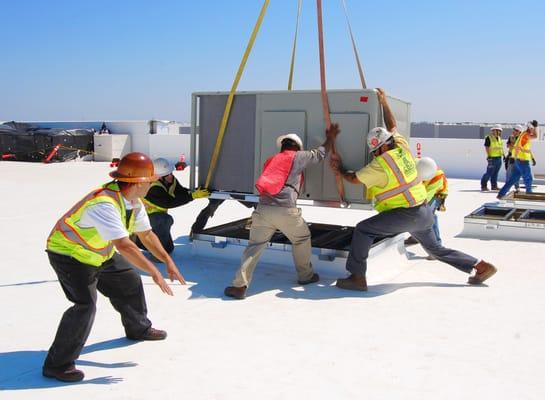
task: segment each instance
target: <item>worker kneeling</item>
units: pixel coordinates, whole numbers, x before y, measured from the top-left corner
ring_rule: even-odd
[[[164,262],[171,281],[176,278],[181,284],[185,284],[184,278],[151,229],[148,218],[140,198],[146,195],[152,182],[157,179],[151,159],[141,153],[130,153],[121,159],[117,170],[110,173],[114,180],[89,193],[57,221],[47,240],[47,251],[50,262],[57,275],[61,286],[68,300],[75,304],[63,314],[53,343],[45,360],[42,372],[44,376],[68,382],[75,382],[83,379],[83,372],[75,368],[75,361],[79,356],[91,330],[96,310],[97,290],[107,297],[120,314],[127,338],[134,340],[161,340],[166,338],[166,332],[152,328],[152,323],[147,317],[147,307],[141,278],[133,268],[134,266],[148,273],[165,294],[172,295],[172,291],[154,264],[144,257],[139,249],[128,237],[134,231],[141,241],[156,257]]]
[[[296,202],[303,183],[303,171],[310,164],[320,163],[325,157],[339,131],[337,125],[333,125],[326,133],[326,141],[318,148],[304,152],[302,140],[294,133],[277,137],[277,146],[280,152],[267,160],[264,165],[264,170],[255,185],[260,193],[258,205],[252,216],[248,247],[244,251],[239,269],[231,286],[227,287],[223,293],[227,296],[239,299],[244,298],[259,258],[276,231],[280,230],[291,242],[294,261],[298,277],[298,283],[303,285],[319,281],[319,276],[314,272],[310,261],[311,253],[311,237],[309,228],[301,215],[301,209],[296,207]]]
[[[480,284],[489,278],[496,272],[496,268],[491,264],[461,252],[443,247],[438,240],[432,228],[434,222],[433,213],[426,203],[427,192],[417,175],[416,164],[404,137],[397,132],[395,119],[383,90],[377,89],[379,102],[382,106],[386,129],[379,127],[370,131],[367,140],[368,145],[375,157],[373,161],[357,172],[347,171],[342,167],[340,160],[331,160],[331,165],[334,170],[340,172],[347,181],[354,184],[364,184],[367,189],[367,197],[373,199],[375,208],[379,214],[358,223],[354,230],[346,268],[352,274],[347,278],[337,280],[336,286],[342,289],[367,291],[366,273],[369,250],[376,237],[390,236],[405,232],[411,233],[430,255],[443,262],[447,263],[468,274],[476,269],[476,275],[469,277],[468,284]]]
[[[152,230],[156,234],[165,250],[170,254],[174,249],[174,245],[171,233],[171,228],[174,222],[173,217],[168,213],[168,209],[178,207],[188,203],[198,198],[204,198],[209,196],[208,190],[204,189],[198,189],[192,192],[188,189],[182,186],[173,174],[174,169],[174,165],[164,158],[158,158],[153,161],[155,174],[159,179],[152,183],[149,191],[143,199],[144,205],[148,214]],[[144,245],[137,237],[136,242],[140,248],[145,249]]]

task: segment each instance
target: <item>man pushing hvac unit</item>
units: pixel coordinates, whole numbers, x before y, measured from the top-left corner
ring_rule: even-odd
[[[163,292],[169,295],[173,294],[160,272],[141,252],[129,238],[130,233],[135,232],[143,244],[159,259],[165,263],[167,272],[171,280],[175,279],[186,284],[177,267],[151,229],[148,217],[140,200],[148,191],[152,182],[157,179],[151,159],[141,153],[129,153],[121,159],[116,171],[109,173],[114,180],[89,193],[58,220],[46,241],[48,257],[66,297],[75,304],[66,310],[61,320],[53,343],[49,351],[42,370],[44,376],[68,382],[81,381],[84,376],[83,372],[75,368],[75,363],[89,335],[94,319],[96,310],[97,290],[108,297],[113,306],[121,315],[121,319],[127,338],[134,340],[161,340],[166,338],[166,332],[152,328],[152,323],[147,317],[147,310],[142,281],[134,266],[148,273]]]
[[[339,131],[338,126],[334,123],[326,133],[326,141],[316,149],[305,151],[301,139],[294,133],[284,135],[277,137],[277,146],[279,153],[271,157],[265,162],[263,171],[255,184],[260,194],[258,205],[252,216],[248,247],[244,251],[239,269],[231,286],[227,287],[224,292],[226,296],[241,299],[245,298],[246,291],[252,279],[253,272],[262,253],[276,231],[280,230],[291,242],[294,261],[298,277],[298,283],[302,285],[317,282],[319,278],[318,274],[314,273],[310,260],[311,254],[311,236],[309,228],[301,215],[301,209],[296,207],[296,202],[303,183],[303,171],[309,165],[321,162],[329,151]]]
[[[397,132],[395,118],[382,89],[377,89],[378,101],[382,105],[386,129],[377,126],[368,133],[367,144],[375,157],[373,161],[357,172],[344,170],[339,159],[331,159],[331,167],[342,174],[345,180],[353,184],[365,185],[368,197],[374,201],[374,206],[379,214],[358,223],[354,229],[350,251],[345,268],[351,273],[348,278],[337,280],[336,286],[342,289],[367,291],[366,273],[369,250],[376,237],[389,236],[405,232],[411,233],[430,255],[443,262],[447,263],[468,274],[475,270],[475,275],[468,278],[468,284],[481,284],[496,272],[496,268],[491,264],[461,252],[443,247],[438,240],[432,228],[434,222],[433,213],[426,203],[427,192],[417,173],[416,164],[405,138]]]

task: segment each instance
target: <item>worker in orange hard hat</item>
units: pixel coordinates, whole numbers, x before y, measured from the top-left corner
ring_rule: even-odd
[[[107,297],[120,314],[127,338],[134,340],[161,340],[166,338],[166,332],[153,328],[148,316],[142,281],[133,266],[148,273],[164,293],[172,295],[172,291],[154,264],[144,257],[136,245],[128,237],[133,231],[151,253],[166,264],[166,269],[171,281],[175,279],[185,285],[184,279],[175,264],[152,231],[148,217],[140,198],[145,196],[152,182],[157,179],[151,159],[144,154],[134,152],[122,158],[116,170],[109,174],[114,180],[89,193],[58,220],[47,239],[47,251],[50,262],[68,299],[74,304],[64,314],[60,322],[55,339],[49,351],[42,370],[44,376],[67,382],[75,382],[83,379],[83,372],[75,368],[75,363],[87,339],[94,320],[96,309],[97,290]]]

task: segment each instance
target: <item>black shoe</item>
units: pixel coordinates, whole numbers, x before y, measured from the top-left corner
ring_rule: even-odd
[[[73,365],[63,370],[61,370],[45,367],[43,367],[42,372],[43,376],[56,379],[63,382],[78,382],[84,379],[84,373],[80,370],[76,369]]]
[[[299,280],[297,281],[299,285],[306,285],[312,283],[318,282],[320,278],[318,274],[316,273],[315,272],[312,276],[312,277],[307,280]]]
[[[481,188],[481,192],[487,192],[488,190],[489,189],[485,186],[484,186],[482,187]]]
[[[131,340],[140,341],[153,341],[162,340],[166,339],[167,335],[167,332],[162,330],[157,329],[150,327],[144,334],[139,336],[127,335],[127,338]]]
[[[245,298],[245,295],[247,287],[246,286],[240,287],[230,286],[225,288],[224,293],[226,296],[234,298],[240,300]]]
[[[405,240],[404,243],[404,244],[406,247],[418,244],[419,242],[412,236],[411,236]]]

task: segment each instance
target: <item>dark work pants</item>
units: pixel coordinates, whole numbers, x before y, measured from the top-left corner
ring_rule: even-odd
[[[502,162],[502,157],[489,157],[487,161],[487,169],[485,173],[481,179],[481,188],[487,187],[487,184],[490,179],[492,188],[494,189],[498,187],[497,182],[498,175],[501,168]]]
[[[160,241],[163,247],[169,254],[173,252],[174,248],[174,243],[170,231],[173,224],[174,220],[172,216],[166,212],[158,212],[149,215],[150,225],[151,223],[152,230],[156,235]],[[146,248],[136,235],[135,242],[140,249],[147,250]]]
[[[357,224],[353,233],[350,252],[346,264],[346,269],[353,274],[365,274],[367,269],[367,260],[370,248],[375,238],[395,235],[401,233],[408,232],[417,240],[428,253],[440,261],[444,262],[466,273],[470,273],[474,265],[478,262],[476,258],[456,250],[443,247],[438,241],[432,227],[434,220],[432,211],[426,204],[417,207],[407,208],[399,208],[380,213]]]
[[[72,365],[79,356],[92,328],[96,310],[97,289],[108,298],[113,306],[121,315],[121,320],[127,336],[134,337],[142,336],[151,326],[151,322],[147,317],[147,310],[144,292],[141,278],[124,257],[117,253],[100,267],[95,267],[84,264],[68,256],[48,252],[50,262],[57,275],[62,288],[66,296],[74,305],[67,309],[63,315],[57,330],[55,338],[44,363],[44,367],[62,370]]]

